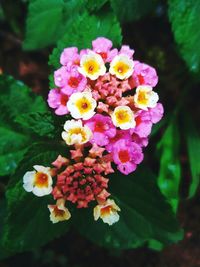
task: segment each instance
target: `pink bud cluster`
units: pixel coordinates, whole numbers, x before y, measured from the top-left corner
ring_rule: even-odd
[[[54,172],[54,176],[56,176],[56,184],[52,192],[54,199],[63,199],[72,203],[76,203],[78,208],[86,208],[89,202],[95,200],[99,202],[105,202],[108,196],[110,195],[107,190],[108,186],[108,178],[106,178],[107,175],[114,172],[111,166],[111,162],[109,157],[101,155],[105,149],[97,146],[95,143],[89,151],[88,151],[87,155],[83,156],[83,146],[76,147],[76,149],[70,151],[71,155],[70,159],[60,156],[51,164],[55,167]]]

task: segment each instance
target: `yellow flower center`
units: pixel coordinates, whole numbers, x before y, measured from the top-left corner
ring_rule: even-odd
[[[116,111],[115,113],[116,119],[118,124],[126,123],[131,121],[131,117],[128,111],[126,110],[121,109],[121,110]]]
[[[101,209],[101,216],[108,216],[112,211],[112,207],[113,206],[109,205],[107,206],[106,206],[102,208]]]
[[[35,175],[35,179],[34,184],[35,186],[40,188],[44,187],[48,187],[49,183],[48,182],[48,175],[44,173],[41,172],[37,172]]]
[[[83,98],[77,100],[75,104],[78,109],[80,113],[80,114],[84,114],[88,112],[92,109],[92,105],[91,103],[87,98],[83,97]]]
[[[73,128],[69,130],[69,134],[71,135],[75,134],[76,135],[80,134],[82,136],[82,140],[83,142],[87,140],[87,137],[85,132],[83,128],[80,128],[76,127],[78,128]]]
[[[115,72],[121,75],[123,75],[127,73],[130,69],[129,65],[125,64],[127,63],[121,62],[119,62],[113,67]]]
[[[139,91],[138,98],[138,103],[143,105],[147,105],[148,103],[148,96],[147,92],[143,91]]]
[[[99,69],[99,64],[94,60],[89,60],[85,62],[84,63],[83,67],[85,70],[85,72],[91,75],[92,75],[98,72],[100,68]]]

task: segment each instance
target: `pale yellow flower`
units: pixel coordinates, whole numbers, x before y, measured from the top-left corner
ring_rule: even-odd
[[[136,124],[134,117],[134,114],[132,110],[127,106],[117,106],[111,116],[113,124],[117,127],[122,128],[120,129],[126,130],[132,128],[134,128]]]
[[[128,57],[127,55],[121,54],[116,56],[115,56],[111,63],[110,62],[110,67],[109,72],[113,75],[114,75],[118,78],[122,80],[125,79],[129,78],[132,74],[133,73],[134,65],[133,60]]]
[[[158,94],[155,92],[154,92],[152,87],[148,86],[138,86],[136,89],[136,94],[134,96],[134,105],[138,108],[145,110],[149,109],[147,108],[151,108],[155,107],[159,99]]]
[[[116,212],[120,211],[120,209],[116,204],[114,200],[108,199],[102,204],[100,204],[95,207],[93,211],[94,219],[95,221],[99,219],[100,217],[103,221],[103,222],[108,224],[111,225],[115,223],[119,220],[119,214]]]
[[[71,121],[66,121],[64,125],[64,130],[66,130],[62,132],[62,138],[63,138],[67,145],[79,144],[83,144],[88,142],[92,136],[92,133],[89,127],[87,126],[83,126],[81,120],[75,121],[77,120],[69,120]]]
[[[27,171],[23,177],[23,185],[24,189],[28,192],[32,192],[37,196],[42,196],[50,194],[52,191],[52,185],[53,181],[51,176],[51,172],[49,167],[39,166],[41,165],[36,165],[32,167],[36,170],[34,171]]]
[[[90,119],[95,113],[94,109],[95,109],[97,105],[96,101],[92,96],[91,92],[87,91],[83,92],[81,92],[75,93],[71,95],[68,102],[67,103],[67,107],[73,118],[77,119],[81,119],[82,118],[84,120]]]
[[[56,205],[48,205],[48,208],[50,212],[50,219],[52,222],[53,223],[57,223],[61,221],[69,220],[71,217],[71,215],[69,211],[65,206],[65,200],[63,199],[58,199],[56,203]]]
[[[106,68],[103,60],[101,56],[92,51],[91,51],[87,53],[89,54],[84,54],[81,58],[80,62],[80,66],[78,69],[79,72],[86,77],[90,78],[91,80],[95,80],[100,76],[104,75],[106,72]]]

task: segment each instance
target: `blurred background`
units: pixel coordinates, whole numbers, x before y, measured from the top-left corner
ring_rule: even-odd
[[[76,35],[79,30],[78,25],[74,25],[77,20],[77,16],[81,17],[86,7],[89,17],[95,15],[101,21],[110,25],[112,20],[104,20],[107,15],[116,17],[122,32],[122,43],[127,44],[135,50],[134,59],[148,64],[154,67],[157,71],[159,78],[157,90],[165,109],[165,115],[163,121],[153,130],[149,145],[145,152],[145,164],[158,174],[158,185],[163,195],[167,198],[178,218],[180,225],[185,230],[184,239],[176,244],[166,247],[161,251],[154,251],[146,247],[126,250],[105,249],[89,241],[72,228],[66,235],[52,241],[41,248],[36,248],[32,251],[18,254],[5,259],[0,262],[1,267],[28,266],[89,267],[135,267],[200,267],[200,200],[199,195],[200,153],[199,121],[200,111],[200,98],[200,1],[194,0],[148,0],[140,0],[80,1],[72,0],[64,1],[1,0],[0,11],[0,73],[11,75],[16,79],[22,81],[30,87],[33,92],[46,98],[49,88],[49,76],[52,71],[52,64],[48,65],[49,57],[55,47],[62,47],[61,42],[68,37],[74,40],[70,35]],[[0,201],[4,202],[5,189],[9,179],[5,174],[0,181]],[[60,13],[59,4],[66,4],[66,9]],[[52,8],[50,13],[44,13],[51,4]],[[68,31],[70,27],[74,32]]]

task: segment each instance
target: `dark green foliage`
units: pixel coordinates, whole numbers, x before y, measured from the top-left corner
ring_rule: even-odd
[[[142,0],[144,1],[138,0],[126,0],[128,1],[120,0],[110,0],[111,4],[111,6],[119,19],[122,22],[129,22],[134,20],[138,20],[140,18],[144,16],[155,8],[156,4],[156,1],[154,0]]]
[[[99,10],[105,3],[109,2],[109,0],[87,0],[86,6],[87,8],[90,12]]]
[[[23,45],[24,49],[29,50],[37,49],[38,48],[42,48],[50,44],[55,43],[58,39],[60,31],[57,30],[60,26],[62,22],[64,4],[63,0],[31,0],[29,6],[29,12],[27,21],[26,38]]]
[[[19,123],[21,126],[21,127],[33,132],[34,133],[38,134],[39,136],[50,137],[54,137],[55,135],[55,130],[54,121],[51,113],[50,112],[42,113],[36,112],[32,112],[34,113],[29,113],[20,115],[16,117],[15,122]]]
[[[46,105],[41,97],[34,95],[30,91],[22,82],[16,81],[11,77],[1,75],[0,78],[0,136],[1,147],[0,145],[0,176],[11,174],[16,168],[18,164],[23,157],[26,150],[27,146],[31,141],[30,135],[28,135],[18,127],[18,126],[15,122],[16,117],[19,117],[22,113],[24,117],[29,112],[35,111],[42,112],[46,110]]]
[[[185,136],[187,144],[188,154],[190,166],[191,174],[191,181],[189,189],[189,197],[193,197],[195,194],[199,186],[200,174],[200,164],[199,160],[200,154],[200,137],[192,120],[191,119],[191,118],[186,117],[185,120]]]
[[[183,58],[186,62],[188,66],[191,71],[199,73],[200,69],[200,45],[199,47],[200,39],[200,33],[199,29],[200,21],[200,1],[192,0],[169,0],[169,18],[172,24],[172,28],[174,35],[176,41],[179,46],[180,52]]]
[[[180,138],[177,126],[177,120],[173,119],[170,123],[160,141],[158,145],[158,148],[161,152],[160,165],[160,169],[158,179],[158,184],[162,192],[168,199],[172,206],[174,211],[176,211],[178,205],[179,197],[179,191],[181,176],[181,169],[179,153],[179,140]]]

